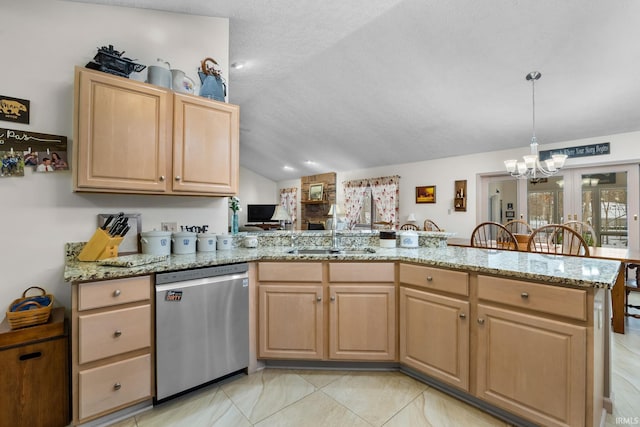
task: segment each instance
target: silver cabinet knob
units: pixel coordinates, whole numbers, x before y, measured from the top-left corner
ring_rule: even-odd
[[[322,297],[318,296],[316,299],[317,302],[321,302],[322,301]]]
[[[335,301],[336,299],[336,297],[335,296],[331,296],[330,299],[331,301]]]
[[[159,179],[159,181],[165,181],[166,177],[164,176],[160,176]]]
[[[180,181],[181,179],[181,178],[179,175],[175,177],[175,181]]]
[[[466,318],[466,314],[464,313],[460,313],[459,316],[461,319],[465,319]]]
[[[522,292],[521,295],[521,296],[523,299],[527,299],[529,296],[530,295],[526,292]]]
[[[427,276],[426,280],[429,282],[432,282],[433,281],[433,277],[431,276]]]
[[[116,390],[116,391],[121,389],[121,383],[117,382],[113,385],[113,389]]]
[[[482,318],[480,318],[477,320],[480,325],[481,323],[481,325],[485,323],[485,320]]]
[[[114,297],[117,297],[121,295],[121,290],[118,289],[114,291],[113,294]]]
[[[122,334],[121,330],[116,330],[113,335],[115,336],[113,337],[117,337],[116,338],[121,336]]]

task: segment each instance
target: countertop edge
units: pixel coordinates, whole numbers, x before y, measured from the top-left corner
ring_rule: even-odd
[[[458,247],[436,248],[395,249],[376,248],[376,253],[362,254],[303,255],[286,253],[291,247],[271,247],[254,249],[238,248],[233,250],[170,256],[168,260],[134,267],[121,267],[101,266],[94,262],[66,261],[63,278],[68,282],[83,282],[130,277],[163,272],[245,262],[268,261],[365,261],[404,262],[450,269],[465,270],[471,272],[537,281],[549,284],[585,288],[599,288],[612,289],[620,270],[620,261],[578,257],[536,254],[524,252],[502,251]]]

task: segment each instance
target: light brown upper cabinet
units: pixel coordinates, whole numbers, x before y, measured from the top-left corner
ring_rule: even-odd
[[[239,106],[215,101],[192,95],[178,94],[164,88],[76,66],[75,74],[74,173],[74,191],[87,192],[224,196],[237,194],[239,174]]]

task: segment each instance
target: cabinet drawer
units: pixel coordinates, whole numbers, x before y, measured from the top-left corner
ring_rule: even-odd
[[[123,309],[96,314],[83,315],[78,317],[79,362],[80,364],[150,346],[150,330],[151,314],[150,305]]]
[[[299,282],[322,282],[322,264],[318,262],[317,263],[303,262],[262,262],[258,264],[258,281],[277,281],[284,282],[288,281]]]
[[[151,290],[151,276],[137,277],[96,282],[82,283],[78,285],[78,309],[79,311],[97,308],[138,301],[150,300]]]
[[[329,263],[329,281],[334,282],[363,282],[367,283],[376,282],[394,282],[394,263]]]
[[[150,355],[143,355],[138,357],[91,369],[80,372],[78,376],[79,390],[79,418],[82,419],[147,397],[151,397],[151,368]]]
[[[400,264],[400,283],[413,285],[432,290],[442,291],[465,296],[469,296],[468,273],[407,264]]]
[[[510,279],[501,278],[479,275],[478,280],[478,297],[482,300],[491,301],[532,310],[582,320],[587,320],[587,294],[585,290],[565,288],[549,285],[538,284]]]

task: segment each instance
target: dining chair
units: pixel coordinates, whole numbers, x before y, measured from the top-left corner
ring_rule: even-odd
[[[640,318],[640,314],[629,313],[629,309],[640,310],[640,305],[635,305],[630,303],[629,300],[630,292],[640,292],[640,288],[637,286],[640,282],[640,264],[632,263],[627,263],[625,270],[625,304],[624,308],[625,312],[625,316],[637,318]],[[632,277],[630,274],[633,269],[635,273]]]
[[[589,256],[589,247],[583,237],[575,230],[567,226],[559,224],[549,224],[533,230],[528,242],[527,250],[530,252],[536,252],[552,254],[582,256]]]
[[[531,226],[527,222],[523,220],[510,220],[504,224],[509,231],[514,234],[520,234],[525,235],[530,234],[533,230]]]
[[[574,220],[568,221],[562,224],[573,229],[579,233],[584,239],[588,246],[593,247],[600,246],[598,238],[594,229],[589,223]]]
[[[392,227],[392,223],[390,222],[383,221],[373,222],[374,226],[373,229],[384,229],[384,230],[393,228]]]
[[[518,250],[518,244],[514,235],[502,224],[495,222],[483,222],[474,229],[471,236],[471,247],[513,250]]]
[[[419,227],[414,224],[412,224],[406,223],[408,224],[404,224],[399,228],[402,230],[411,230],[418,231],[419,229]]]
[[[433,221],[429,219],[424,220],[424,224],[423,229],[426,231],[442,231],[440,227]]]

